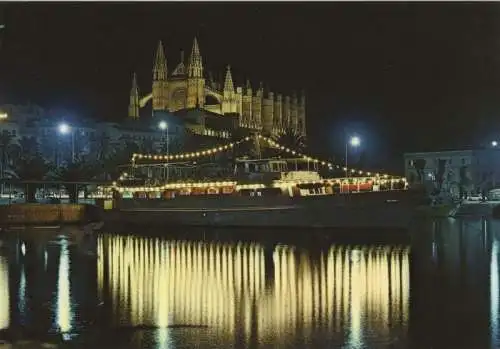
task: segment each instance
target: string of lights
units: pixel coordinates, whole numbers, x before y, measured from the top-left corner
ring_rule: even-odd
[[[173,160],[198,159],[202,157],[211,156],[221,152],[228,151],[238,145],[251,140],[251,137],[247,136],[241,140],[227,144],[205,149],[200,151],[172,154],[168,155],[156,154],[142,154],[134,153],[131,160],[133,165],[135,165],[136,161],[141,159],[152,160],[166,160],[168,161]],[[304,160],[312,162],[322,166],[327,166],[330,170],[337,169],[350,172],[353,175],[363,175],[388,178],[389,177],[398,177],[387,175],[389,174],[374,173],[353,168],[348,169],[337,164],[336,164],[316,158],[310,156],[280,144],[271,138],[260,135],[256,137],[265,141],[272,147],[303,159]]]

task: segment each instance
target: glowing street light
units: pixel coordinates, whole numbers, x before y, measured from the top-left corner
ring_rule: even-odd
[[[353,136],[352,138],[351,136],[350,142],[349,142],[351,146],[355,147],[359,146],[361,142],[359,137],[357,136]]]
[[[59,125],[59,131],[61,134],[65,134],[69,133],[71,129],[69,125],[65,123],[63,123]]]
[[[497,147],[498,143],[498,142],[494,140],[494,141],[491,142],[491,146],[493,147]]]
[[[72,160],[74,163],[75,159],[75,153],[74,134],[73,129],[69,125],[65,123],[61,123],[58,127],[59,133],[63,134],[61,135],[67,135],[65,134],[71,133],[72,151]]]
[[[4,120],[8,118],[8,114],[6,113],[0,113],[0,120]]]

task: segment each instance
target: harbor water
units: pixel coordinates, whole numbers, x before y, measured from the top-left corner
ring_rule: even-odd
[[[76,227],[0,231],[0,334],[7,338],[37,338],[41,341],[58,340],[60,347],[125,348],[494,348],[500,347],[500,222],[483,220],[444,220],[417,223],[408,234],[375,231],[331,233],[311,231],[206,231],[181,228],[120,233],[109,231],[89,234]]]

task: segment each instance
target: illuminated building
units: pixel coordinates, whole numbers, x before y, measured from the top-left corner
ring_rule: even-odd
[[[134,119],[140,118],[140,110],[151,100],[154,116],[158,112],[166,112],[175,113],[184,110],[200,110],[199,116],[205,120],[218,124],[221,119],[236,117],[236,126],[270,135],[278,134],[284,130],[291,128],[304,135],[306,134],[306,123],[305,96],[303,92],[299,98],[295,92],[291,97],[280,94],[275,94],[269,90],[264,88],[262,84],[255,90],[248,80],[244,86],[235,86],[230,67],[227,65],[224,81],[213,78],[212,74],[205,75],[205,68],[197,39],[193,41],[190,57],[186,61],[182,52],[179,62],[174,69],[169,71],[163,43],[159,41],[153,65],[151,93],[141,95],[135,73],[133,79],[129,102],[129,118]],[[201,126],[205,127],[206,121],[202,121]]]

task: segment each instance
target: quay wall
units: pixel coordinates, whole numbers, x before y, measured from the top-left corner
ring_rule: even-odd
[[[99,219],[99,209],[94,206],[86,204],[48,204],[24,203],[22,204],[15,204],[0,206],[0,225],[15,225],[19,224],[26,225],[38,225],[68,223],[78,223],[90,220],[95,220]]]

